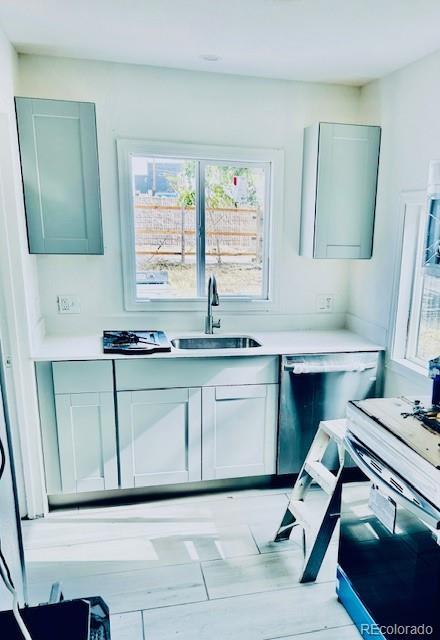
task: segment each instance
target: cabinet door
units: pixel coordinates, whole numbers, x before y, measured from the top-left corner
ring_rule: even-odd
[[[56,394],[55,399],[62,488],[63,493],[73,493],[118,488],[117,452],[116,447],[116,431],[113,393],[109,392],[97,393]]]
[[[30,253],[79,254],[103,254],[95,108],[94,104],[88,103],[25,98],[16,98],[17,119],[29,245]]]
[[[126,488],[201,480],[201,390],[184,388],[141,391],[122,391],[117,393],[121,479],[121,487]]]
[[[225,387],[207,387],[202,390],[202,422],[203,426],[202,475],[203,480],[271,474],[275,473],[276,465],[277,403],[278,385],[270,384],[268,385],[245,385]]]
[[[319,143],[316,199],[315,245],[314,256],[318,258],[371,258],[372,248],[380,139],[380,128],[374,126],[321,123],[319,127]]]

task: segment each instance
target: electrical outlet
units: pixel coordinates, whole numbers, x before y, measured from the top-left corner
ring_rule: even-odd
[[[72,295],[63,294],[57,296],[58,312],[61,314],[80,314],[80,302],[78,296]]]
[[[332,312],[334,303],[334,296],[330,294],[319,294],[316,299],[316,307],[318,312]]]

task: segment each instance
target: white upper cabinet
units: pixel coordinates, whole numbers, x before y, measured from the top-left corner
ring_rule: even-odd
[[[304,143],[300,255],[316,258],[355,259],[370,259],[372,254],[375,207],[381,130],[376,126],[321,123],[305,129]]]
[[[29,246],[30,253],[43,254],[103,254],[103,247],[95,106],[91,103],[25,98],[16,98],[16,109]]]

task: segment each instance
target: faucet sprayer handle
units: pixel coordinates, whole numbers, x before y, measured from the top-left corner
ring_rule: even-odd
[[[208,288],[211,288],[212,293],[211,304],[213,306],[219,306],[219,297],[217,287],[217,283],[216,278],[214,274],[211,274],[210,278],[209,279]]]

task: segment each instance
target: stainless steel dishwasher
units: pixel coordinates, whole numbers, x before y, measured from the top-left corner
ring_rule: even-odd
[[[381,390],[380,373],[380,352],[358,352],[356,353],[334,353],[322,355],[286,355],[281,358],[281,377],[278,452],[278,474],[299,473],[320,421],[345,417],[347,403],[351,400],[358,400],[379,395]]]

